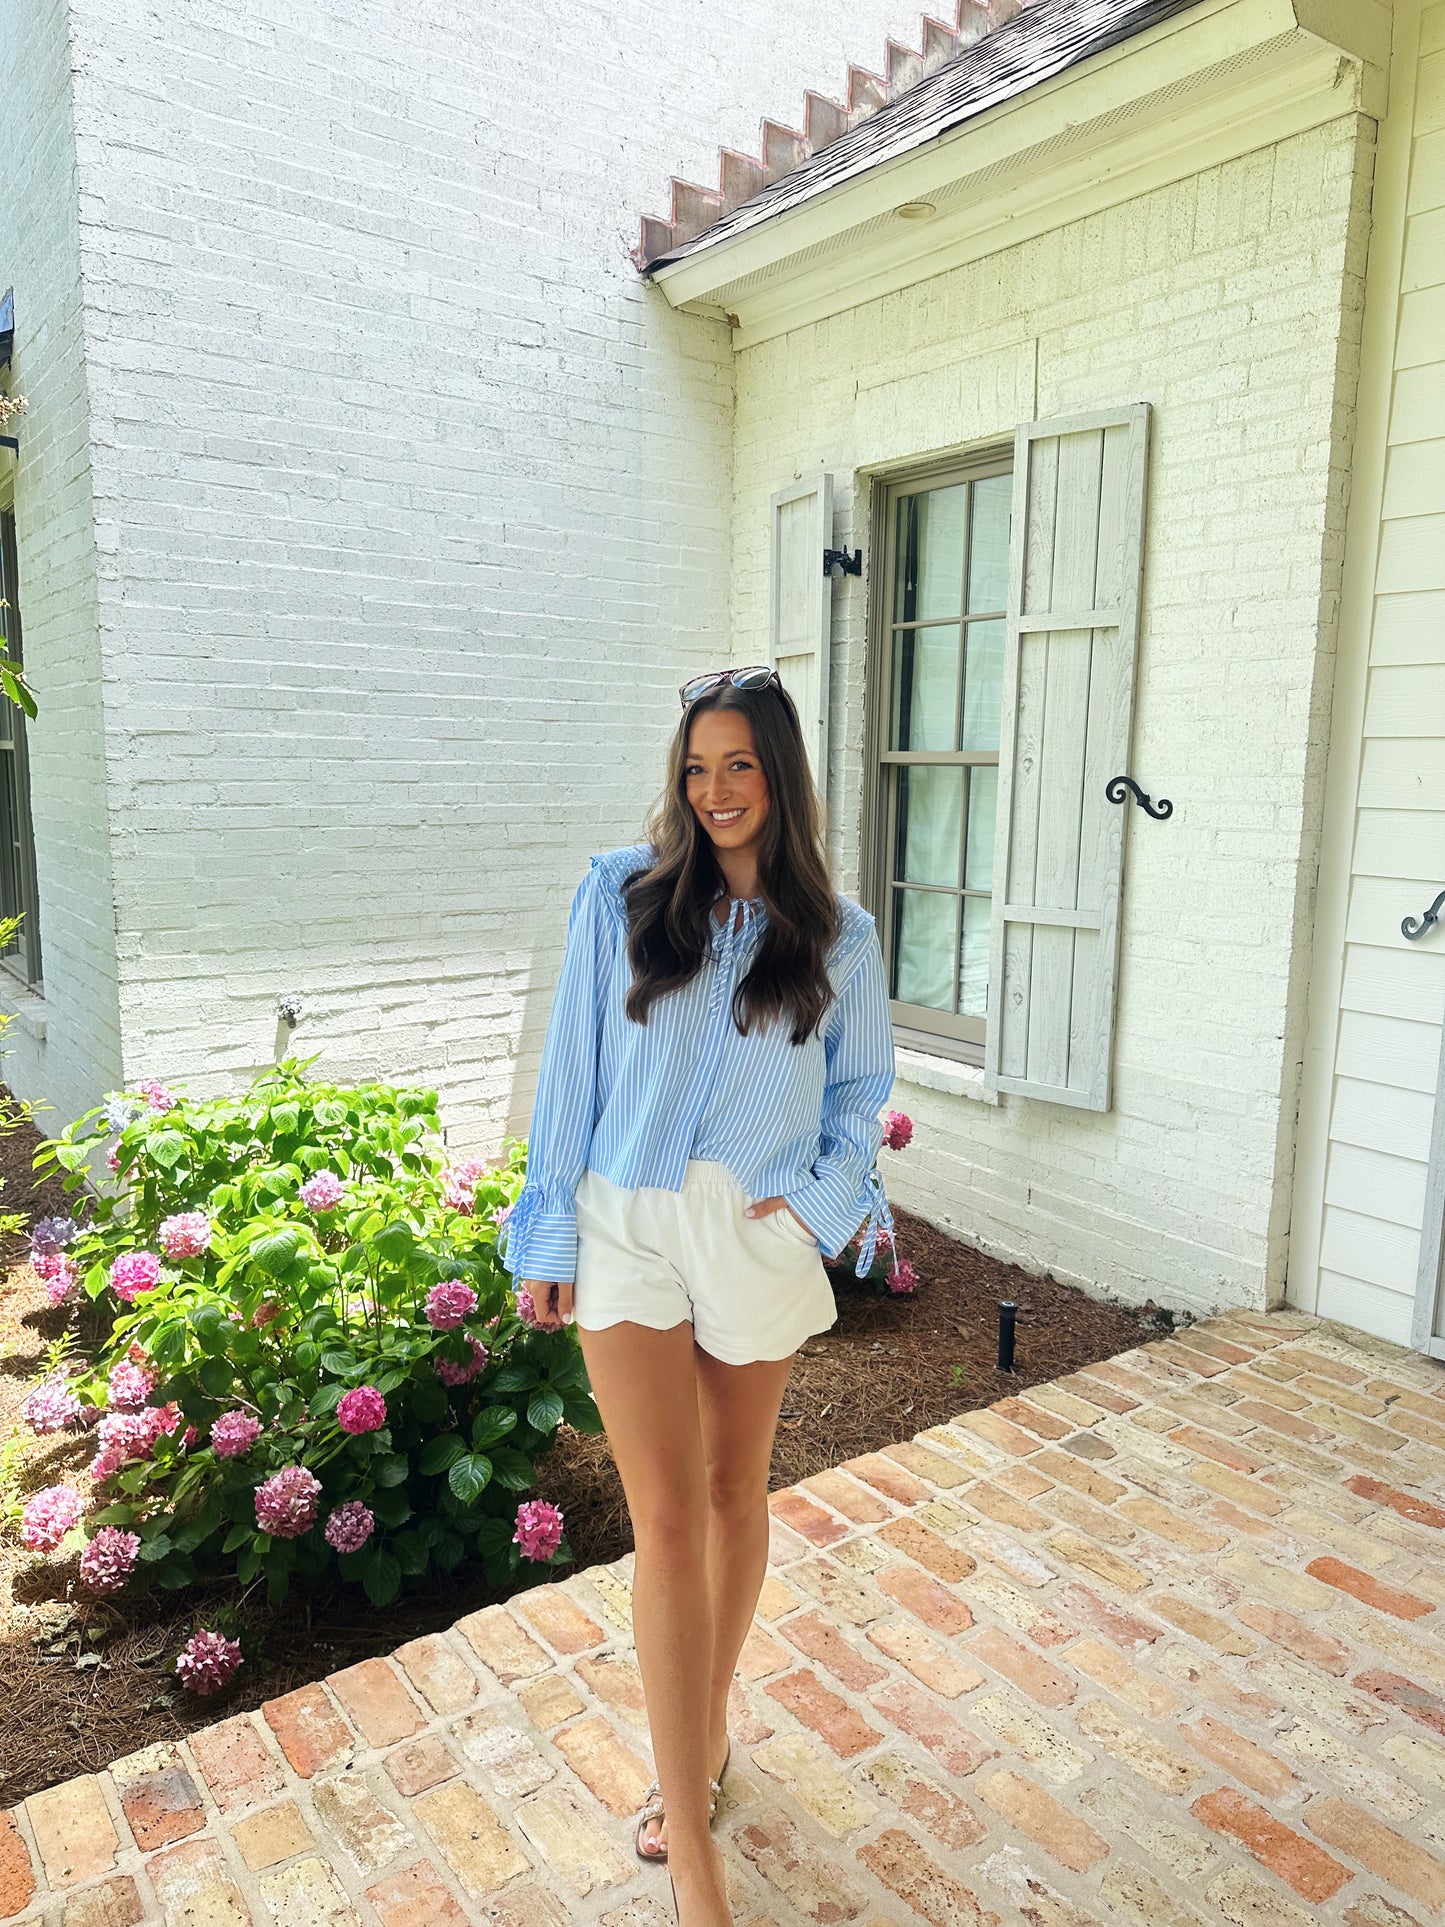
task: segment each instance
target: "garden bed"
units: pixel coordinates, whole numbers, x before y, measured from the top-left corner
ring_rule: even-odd
[[[248,1663],[223,1696],[198,1700],[182,1693],[174,1673],[174,1656],[215,1595],[192,1592],[98,1599],[76,1583],[75,1560],[45,1563],[24,1552],[13,1527],[0,1534],[0,1807],[131,1751],[257,1704],[336,1669],[448,1625],[498,1595],[478,1569],[431,1575],[423,1592],[378,1611],[357,1586],[297,1593],[272,1612],[258,1599],[247,1609]],[[995,1262],[906,1213],[899,1213],[900,1245],[923,1281],[916,1295],[878,1296],[850,1288],[840,1291],[838,1325],[806,1348],[794,1369],[770,1473],[777,1488],[1008,1394],[1129,1348],[1151,1324],[1148,1315],[1098,1302],[1071,1288]],[[0,1249],[0,1506],[81,1471],[90,1448],[71,1434],[33,1440],[18,1410],[49,1346],[65,1326],[65,1312],[49,1308],[19,1239]],[[563,1508],[577,1565],[613,1560],[631,1547],[628,1523],[607,1441],[564,1428],[538,1469],[543,1494]],[[29,1164],[38,1135],[28,1126],[0,1140],[1,1203],[34,1217],[65,1210],[66,1199],[57,1182],[34,1188]],[[1017,1370],[1011,1377],[996,1371],[997,1302],[1006,1297],[1020,1304]]]

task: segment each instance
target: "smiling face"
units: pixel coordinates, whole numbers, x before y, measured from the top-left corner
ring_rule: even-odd
[[[686,800],[720,856],[747,857],[757,854],[770,810],[770,791],[756,748],[753,731],[747,718],[734,708],[710,708],[697,715],[690,725],[683,767]]]

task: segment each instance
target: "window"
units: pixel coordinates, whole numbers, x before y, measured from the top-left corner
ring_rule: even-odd
[[[875,909],[887,968],[894,1020],[902,1038],[976,1059],[985,1034],[991,940],[992,884],[1012,494],[1011,463],[1007,457],[892,483],[880,491],[882,569],[875,604],[870,815]]]
[[[0,918],[22,918],[17,938],[0,960],[29,986],[39,987],[41,975],[35,868],[24,713],[0,694]],[[20,662],[22,655],[15,521],[12,508],[0,508],[0,638],[7,656]]]

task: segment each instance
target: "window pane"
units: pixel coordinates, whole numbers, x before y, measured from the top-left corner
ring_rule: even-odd
[[[898,772],[898,809],[894,875],[902,881],[958,887],[961,856],[964,770],[959,767],[901,767]]]
[[[1012,476],[1002,475],[973,483],[967,606],[969,611],[1004,611],[1007,605],[1009,536],[1012,487]]]
[[[961,747],[966,750],[981,751],[998,750],[1000,742],[1000,711],[1005,625],[1001,620],[968,624],[966,628],[966,662]]]
[[[897,1000],[949,1012],[953,1011],[953,953],[957,900],[954,896],[898,889],[894,896],[893,968],[892,994]]]
[[[967,898],[963,898],[963,920],[961,938],[959,972],[960,986],[960,1014],[984,1019],[987,1012],[987,1000],[990,934],[990,902],[986,898]]]
[[[965,885],[970,889],[991,891],[996,808],[997,768],[990,766],[972,768],[969,773],[969,806],[967,832]]]
[[[892,749],[954,751],[961,647],[959,630],[951,626],[894,633]]]
[[[903,497],[898,503],[895,621],[904,622],[959,615],[960,611],[967,487],[962,484]]]

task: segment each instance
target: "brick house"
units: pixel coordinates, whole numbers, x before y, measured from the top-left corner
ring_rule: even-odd
[[[297,1042],[334,1074],[425,1078],[439,1087],[455,1141],[484,1148],[525,1123],[568,892],[589,850],[635,836],[686,674],[721,661],[777,660],[808,714],[840,883],[879,917],[917,1146],[889,1175],[896,1197],[992,1252],[1095,1288],[1190,1308],[1290,1301],[1386,1337],[1445,1351],[1440,1274],[1445,1198],[1445,928],[1409,936],[1445,882],[1445,0],[965,0],[942,22],[888,2],[607,6],[578,49],[573,18],[544,5],[525,38],[485,29],[463,8],[354,5],[123,9],[112,0],[15,0],[0,26],[8,115],[0,274],[15,287],[12,382],[30,401],[1,484],[7,584],[43,709],[9,744],[4,905],[28,912],[13,968],[11,1085],[69,1115],[142,1074],[219,1088],[270,1057],[278,994],[303,998]]]

